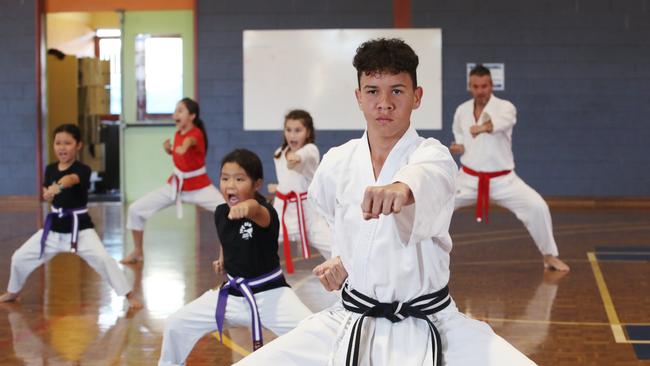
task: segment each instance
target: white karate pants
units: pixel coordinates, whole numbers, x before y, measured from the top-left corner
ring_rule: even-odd
[[[558,249],[552,232],[552,221],[548,205],[538,193],[519,178],[514,171],[509,174],[503,176],[490,179],[490,189],[489,196],[490,200],[514,213],[519,220],[524,224],[542,255],[558,256]],[[455,209],[476,204],[477,200],[477,194],[478,178],[466,173],[461,169],[457,177],[457,183],[455,203]]]
[[[292,331],[276,339],[237,363],[238,366],[278,365],[289,366],[344,366],[352,325],[359,315],[349,312],[338,303],[333,306],[304,320]],[[430,317],[441,334],[443,351],[443,365],[452,366],[526,366],[535,364],[506,341],[494,333],[486,323],[469,318],[458,311],[453,301],[446,309]],[[397,323],[391,323],[386,319],[365,318],[359,365],[432,365],[431,345],[424,346],[422,342],[431,342],[426,323],[420,319],[409,318]],[[393,327],[410,326],[413,331],[406,337],[397,337],[392,332]]]
[[[206,291],[203,295],[180,309],[166,320],[160,357],[158,366],[182,365],[198,340],[207,333],[217,331],[215,316],[219,293],[218,289]],[[302,303],[292,289],[288,287],[281,287],[254,294],[263,326],[278,335],[284,334],[297,326],[299,322],[313,313]],[[248,303],[245,298],[236,296],[229,296],[227,302],[224,326],[244,326],[250,328],[251,324],[251,311]]]
[[[40,253],[40,243],[43,232],[42,228],[23,244],[12,256],[10,277],[7,292],[17,293],[21,290],[28,276],[39,266],[49,261],[56,255],[63,252],[70,252],[71,244],[71,233],[58,233],[50,230],[47,239],[43,257],[39,259]],[[125,275],[120,269],[116,261],[108,254],[95,230],[90,229],[79,230],[76,254],[89,264],[115,291],[120,296],[124,296],[131,291],[131,287],[127,282]]]
[[[171,185],[167,184],[164,185],[138,199],[129,206],[128,211],[126,228],[130,230],[144,231],[145,221],[158,211],[175,204],[173,197],[173,191]],[[200,189],[180,192],[180,197],[182,202],[198,205],[214,213],[217,206],[225,202],[221,194],[213,184]]]
[[[331,230],[325,219],[321,217],[313,207],[310,200],[307,199],[303,201],[303,205],[305,216],[305,223],[307,230],[307,236],[309,245],[317,250],[323,256],[325,260],[331,258],[331,253],[332,239]],[[296,203],[288,203],[285,215],[285,223],[287,227],[290,241],[298,243],[298,248],[301,248],[301,240],[298,222],[298,216]],[[273,205],[277,212],[280,223],[282,223],[282,212],[284,201],[276,197],[274,201]],[[283,232],[282,225],[280,225],[278,245],[283,246]],[[295,257],[301,255],[302,251],[298,253],[293,253]]]

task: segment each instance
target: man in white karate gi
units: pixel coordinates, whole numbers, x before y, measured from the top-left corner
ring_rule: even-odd
[[[569,266],[558,258],[558,248],[553,236],[551,215],[547,204],[539,194],[519,178],[514,171],[514,160],[512,150],[512,131],[516,121],[516,108],[508,101],[498,98],[492,94],[492,81],[490,71],[482,65],[478,65],[470,71],[469,88],[472,98],[459,106],[455,113],[452,128],[455,140],[449,147],[452,154],[462,154],[460,159],[462,166],[458,174],[455,204],[455,209],[476,203],[476,220],[487,222],[489,202],[491,200],[514,213],[524,224],[542,255],[544,268],[562,271],[569,271]]]
[[[406,43],[397,39],[377,39],[361,44],[354,59],[360,87],[354,93],[366,120],[366,130],[362,137],[333,148],[325,155],[309,189],[309,197],[333,229],[333,258],[315,268],[314,272],[329,291],[339,289],[346,278],[341,301],[329,308],[302,321],[297,328],[269,343],[241,361],[239,365],[535,365],[529,359],[492,331],[487,324],[467,317],[458,311],[448,292],[449,270],[449,255],[452,245],[448,229],[454,206],[456,166],[447,148],[436,140],[421,138],[410,124],[411,111],[419,107],[423,91],[417,86],[416,73],[419,58]]]

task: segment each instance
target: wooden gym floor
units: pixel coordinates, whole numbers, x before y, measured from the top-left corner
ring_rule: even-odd
[[[455,214],[451,230],[455,247],[452,253],[451,293],[460,309],[473,317],[487,321],[493,329],[540,365],[650,365],[650,210],[629,208],[552,208],[554,230],[561,254],[573,270],[567,275],[543,270],[540,255],[521,223],[510,213],[497,209],[491,210],[489,225],[474,223],[472,210],[461,210]],[[30,276],[18,302],[0,304],[0,365],[155,365],[159,356],[164,318],[220,281],[210,267],[219,250],[210,213],[187,206],[183,221],[176,220],[172,210],[163,211],[149,221],[145,237],[145,266],[125,266],[124,270],[146,308],[133,312],[126,311],[125,304],[97,274],[74,255],[62,254]],[[8,279],[11,254],[38,229],[38,206],[14,204],[0,207],[0,285],[3,291]],[[187,361],[187,365],[229,365],[249,352],[251,345],[249,329],[227,329],[223,345],[212,335],[206,335],[197,345]],[[132,242],[124,229],[124,207],[118,203],[92,205],[90,212],[107,249],[118,260]],[[296,261],[297,273],[286,277],[303,301],[315,312],[336,300],[331,294],[324,293],[310,271],[322,258]],[[264,333],[267,342],[274,337],[271,333]]]

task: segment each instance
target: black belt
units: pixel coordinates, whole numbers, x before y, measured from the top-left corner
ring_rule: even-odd
[[[363,314],[354,323],[347,351],[346,366],[357,366],[359,361],[359,347],[364,318],[368,316],[376,318],[385,318],[395,323],[405,319],[411,316],[427,322],[432,339],[433,366],[442,366],[442,347],[440,334],[428,316],[436,313],[447,307],[451,302],[448,286],[434,293],[424,295],[407,302],[382,303],[350,288],[347,283],[342,290],[342,300],[344,308],[354,313]]]

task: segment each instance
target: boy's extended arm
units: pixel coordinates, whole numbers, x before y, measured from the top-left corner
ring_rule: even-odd
[[[415,243],[429,238],[442,236],[447,234],[454,207],[455,179],[457,172],[457,167],[446,147],[433,139],[427,139],[422,142],[415,152],[410,156],[408,164],[399,170],[394,180],[405,184],[409,187],[414,200],[414,204],[403,207],[400,213],[395,215],[395,219],[403,234],[402,240],[404,244]]]
[[[414,197],[408,185],[401,182],[394,182],[394,183],[382,186],[371,186],[366,188],[361,206],[364,220],[374,219],[378,219],[380,214],[387,215],[401,212],[402,208],[414,204]]]

